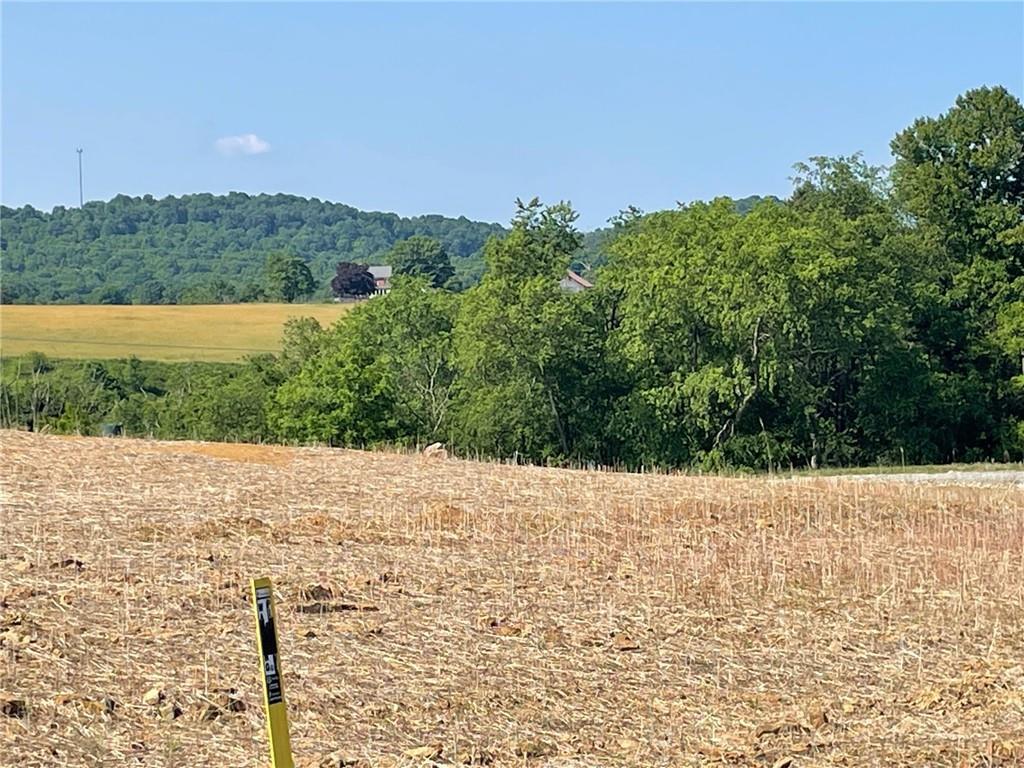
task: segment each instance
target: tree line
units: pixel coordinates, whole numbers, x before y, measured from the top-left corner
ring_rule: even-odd
[[[339,294],[331,285],[339,263],[351,265],[393,264],[398,272],[417,273],[416,256],[442,263],[440,284],[457,291],[478,283],[484,269],[481,250],[488,237],[504,235],[503,226],[431,215],[403,219],[393,214],[360,211],[349,206],[288,195],[255,195],[233,193],[221,196],[201,194],[162,198],[117,196],[108,202],[90,202],[81,208],[58,207],[48,213],[26,206],[15,209],[1,206],[0,255],[4,264],[0,293],[1,303],[44,304],[199,304],[270,301],[324,300]],[[609,228],[587,233],[572,263],[576,271],[592,273],[606,262]],[[739,211],[746,211],[761,198],[754,196],[736,202]],[[424,248],[440,251],[426,255]]]
[[[1024,106],[999,87],[970,90],[939,117],[919,119],[892,139],[892,168],[871,167],[859,156],[817,158],[798,165],[789,198],[758,200],[743,213],[727,198],[646,214],[631,207],[612,222],[601,246],[607,257],[591,290],[569,294],[558,283],[584,242],[569,204],[520,203],[505,236],[489,238],[482,252],[486,268],[478,285],[457,293],[429,275],[399,275],[390,294],[363,303],[328,329],[309,319],[288,324],[281,354],[202,374],[203,386],[167,378],[151,386],[136,381],[100,406],[82,405],[80,412],[125,420],[135,433],[170,436],[159,430],[191,428],[175,436],[363,446],[444,442],[462,454],[551,462],[590,462],[622,466],[787,468],[811,466],[997,460],[1024,458]],[[57,371],[30,372],[49,363],[37,361],[14,375],[5,370],[0,417],[10,423],[25,422],[32,389]],[[78,380],[102,381],[112,364],[76,363]],[[159,414],[145,402],[177,403],[174,417]],[[49,424],[70,412],[55,407]]]

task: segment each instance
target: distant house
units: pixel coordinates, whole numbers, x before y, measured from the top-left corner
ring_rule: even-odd
[[[386,265],[371,265],[367,269],[374,279],[375,284],[374,295],[380,295],[387,294],[391,288],[391,279],[393,271],[393,267]]]
[[[593,287],[592,283],[587,280],[572,270],[567,270],[566,274],[559,283],[561,288],[566,291],[573,293],[577,293]]]

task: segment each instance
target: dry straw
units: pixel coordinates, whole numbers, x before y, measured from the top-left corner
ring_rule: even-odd
[[[0,764],[7,766],[260,766],[266,759],[247,579],[270,575],[279,591],[278,618],[294,748],[299,765],[685,766],[690,765],[1020,765],[1024,759],[1024,489],[862,481],[695,478],[552,470],[344,451],[54,437],[2,432],[0,547]]]

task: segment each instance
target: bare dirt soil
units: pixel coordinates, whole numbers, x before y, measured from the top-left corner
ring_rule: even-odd
[[[1024,763],[1024,490],[1017,486],[898,483],[851,478],[792,481],[634,475],[542,469],[349,451],[60,437],[3,431],[0,441],[0,766],[267,766],[248,578],[267,574],[275,581],[285,689],[297,764],[312,766],[489,765],[496,766],[992,766]]]

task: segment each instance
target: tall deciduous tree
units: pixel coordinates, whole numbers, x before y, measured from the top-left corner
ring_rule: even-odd
[[[440,242],[430,237],[416,235],[399,242],[385,255],[385,261],[393,267],[396,273],[416,277],[423,277],[429,280],[434,287],[444,287],[455,274],[449,255]]]
[[[917,319],[921,334],[945,383],[940,396],[959,417],[950,431],[959,444],[959,456],[984,433],[987,437],[982,455],[993,455],[1002,443],[1005,450],[1024,450],[1024,389],[1020,377],[1024,341],[1019,320],[1024,294],[1024,105],[1003,87],[981,87],[962,94],[946,114],[918,119],[892,141],[894,188],[901,204],[918,222],[921,236],[931,242],[934,259],[944,266],[931,303],[924,306]]]
[[[315,283],[309,268],[300,257],[281,251],[275,251],[268,255],[264,265],[264,279],[267,295],[271,298],[290,303],[301,297],[306,296],[314,290]]]
[[[593,298],[585,294],[567,294],[558,285],[581,239],[573,224],[577,216],[567,203],[544,207],[535,199],[529,203],[519,202],[511,233],[502,240],[492,239],[485,248],[487,270],[480,285],[466,294],[456,328],[457,392],[457,441],[465,447],[496,455],[518,455],[535,460],[579,456],[585,443],[587,455],[596,456],[602,446],[592,435],[599,434],[603,423],[600,392],[603,323]]]
[[[895,188],[901,203],[920,221],[936,228],[954,260],[979,284],[956,286],[966,299],[977,288],[997,298],[1013,288],[1013,280],[1024,273],[1024,105],[1003,87],[973,89],[958,97],[953,108],[937,118],[920,118],[893,139],[892,150],[897,159],[893,168]]]

